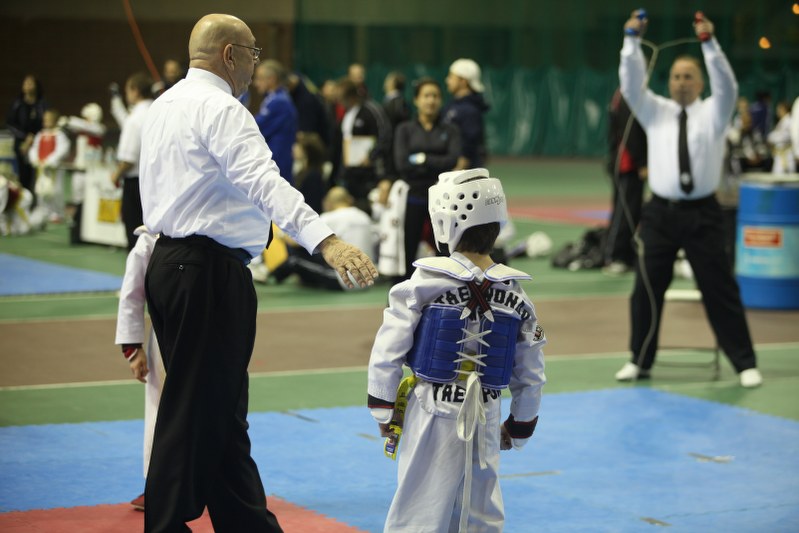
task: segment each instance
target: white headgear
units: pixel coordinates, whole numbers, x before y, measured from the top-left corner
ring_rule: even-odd
[[[84,105],[81,111],[81,116],[90,122],[97,123],[102,122],[103,113],[102,109],[99,104],[92,102]]]
[[[499,179],[489,177],[489,171],[483,168],[472,169],[446,172],[439,175],[439,182],[429,188],[429,210],[437,247],[440,251],[442,243],[447,245],[450,252],[454,251],[464,231],[468,228],[493,222],[498,222],[502,228],[508,220],[506,199]]]

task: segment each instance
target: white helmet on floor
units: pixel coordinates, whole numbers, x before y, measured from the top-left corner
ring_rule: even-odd
[[[446,172],[439,175],[439,182],[429,188],[429,210],[437,248],[441,251],[441,243],[446,244],[450,253],[454,251],[464,231],[468,228],[498,221],[501,228],[508,220],[506,199],[499,179],[489,177],[489,171],[482,168]]]

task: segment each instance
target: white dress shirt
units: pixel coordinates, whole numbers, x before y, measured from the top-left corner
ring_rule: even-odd
[[[117,150],[117,160],[133,164],[132,167],[125,173],[125,177],[139,177],[139,158],[142,145],[142,129],[146,114],[153,101],[148,99],[141,101],[134,105],[121,130],[119,144]]]
[[[145,226],[151,231],[175,238],[197,235],[206,236],[229,248],[243,248],[254,257],[262,252],[266,244],[272,219],[284,231],[311,253],[321,241],[333,232],[303,200],[303,196],[280,175],[271,153],[251,114],[232,94],[231,88],[223,79],[208,71],[190,68],[186,77],[156,99],[147,114],[142,134],[140,185]]]
[[[715,37],[701,44],[710,82],[711,96],[704,100],[699,98],[686,108],[688,148],[694,189],[688,196],[680,189],[678,147],[680,105],[671,99],[656,95],[645,86],[646,65],[638,37],[626,36],[622,47],[619,71],[621,92],[647,135],[648,145],[648,182],[653,193],[661,197],[674,200],[703,198],[713,194],[720,183],[725,145],[725,133],[737,100],[738,86],[733,72]]]

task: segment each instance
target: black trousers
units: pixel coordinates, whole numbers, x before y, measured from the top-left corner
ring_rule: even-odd
[[[613,182],[613,206],[609,222],[607,237],[604,253],[606,263],[617,261],[631,266],[635,263],[636,255],[632,239],[641,217],[644,183],[637,171],[621,173]]]
[[[426,198],[413,197],[409,196],[407,201],[404,224],[404,244],[406,269],[404,279],[409,279],[414,271],[413,263],[416,259],[417,252],[422,239],[425,224],[430,224],[430,217]]]
[[[15,149],[16,170],[19,178],[19,182],[22,187],[30,191],[32,198],[31,210],[37,206],[37,197],[35,193],[36,172],[33,166],[29,163],[27,155],[28,154],[21,151],[21,142],[15,142],[14,151]]]
[[[262,482],[250,452],[251,444],[247,433],[248,387],[247,368],[254,344],[257,301],[250,273],[242,259],[241,251],[230,250],[205,237],[178,239],[162,237],[157,240],[146,274],[146,295],[153,326],[160,346],[167,375],[164,385],[157,417],[150,466],[145,488],[145,532],[176,532],[190,531],[184,523],[200,517],[206,505],[216,532],[281,532],[276,518],[267,508]]]
[[[342,292],[344,288],[340,284],[338,275],[335,270],[326,263],[321,254],[310,255],[304,248],[296,246],[288,246],[288,258],[272,273],[277,281],[281,282],[294,273],[298,274],[303,284],[307,286]]]
[[[756,367],[756,359],[737,283],[730,268],[725,248],[723,214],[715,197],[711,196],[704,199],[687,202],[672,202],[655,197],[643,207],[640,234],[644,248],[643,258],[637,263],[635,284],[631,300],[631,313],[632,331],[630,346],[632,353],[632,361],[644,369],[650,369],[655,360],[665,292],[673,279],[673,266],[678,250],[683,248],[691,265],[709,321],[717,341],[737,372]],[[651,286],[651,297],[646,286]]]
[[[123,191],[121,203],[121,215],[125,228],[127,239],[127,247],[128,251],[132,250],[136,242],[137,238],[134,234],[135,229],[143,224],[143,214],[142,205],[139,188],[139,177],[129,177],[123,179]]]

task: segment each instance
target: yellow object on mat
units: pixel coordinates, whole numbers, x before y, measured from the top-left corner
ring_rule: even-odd
[[[405,411],[407,407],[408,397],[411,391],[417,382],[417,378],[414,374],[403,379],[399,385],[397,397],[395,402],[393,418],[389,425],[389,431],[392,433],[385,439],[384,446],[384,454],[395,461],[399,447],[399,442],[401,438],[404,421]]]
[[[269,272],[273,272],[288,259],[288,255],[287,246],[284,240],[279,236],[280,230],[272,223],[272,230],[274,237],[268,247],[263,253],[263,260]]]

